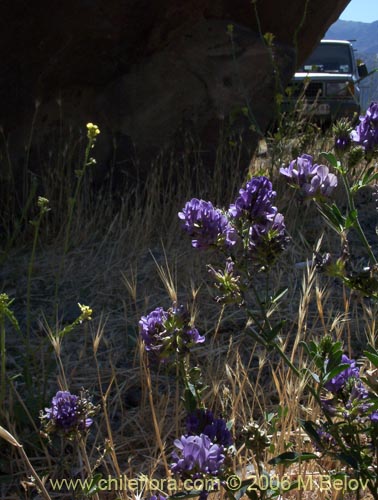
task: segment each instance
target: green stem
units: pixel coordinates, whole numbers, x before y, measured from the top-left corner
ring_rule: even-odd
[[[259,335],[252,331],[250,331],[250,335],[254,337],[256,341],[262,345],[265,349],[269,349],[273,347],[279,355],[283,360],[284,362],[300,380],[302,378],[302,374],[282,350],[278,344],[274,342],[267,342]],[[306,383],[306,387],[311,393],[319,405],[321,406],[320,398],[316,390],[310,385]],[[256,323],[256,320],[252,314],[249,311],[248,313]],[[263,331],[261,326],[257,321],[257,325],[261,331]],[[331,420],[327,416],[326,414],[327,420]],[[261,307],[263,307],[260,300]]]
[[[198,391],[197,385],[191,379],[190,374],[188,369],[189,363],[189,355],[183,359],[179,359],[179,371],[185,387],[185,390],[192,394],[191,386],[194,387],[196,403],[198,408],[203,408],[204,406],[202,402],[201,397],[200,391]]]
[[[287,365],[299,379],[301,379],[303,375],[295,366],[287,356],[277,344],[274,344],[275,349]],[[320,397],[317,391],[311,385],[306,382],[305,386],[310,392],[316,401],[320,408],[322,407]],[[324,414],[326,418],[329,423],[333,423],[332,420],[326,412],[324,412]]]
[[[253,284],[250,276],[248,272],[249,283],[260,309],[262,314],[263,321],[265,321],[269,328],[270,329],[271,329],[271,325],[264,306],[256,289]],[[256,321],[254,317],[253,319]]]
[[[90,477],[92,474],[92,469],[89,460],[86,448],[86,444],[85,440],[81,437],[79,439],[79,453],[84,462],[85,467],[87,470],[87,475]],[[96,492],[94,495],[95,500],[99,500],[99,496]]]
[[[355,211],[356,216],[353,227],[355,228],[358,234],[360,239],[367,251],[371,260],[374,264],[378,264],[376,258],[361,226],[358,217],[357,212],[354,201],[346,174],[344,173],[341,175],[348,201],[348,205],[351,212]]]
[[[55,285],[54,299],[55,307],[55,314],[57,314],[58,306],[58,290],[60,278],[64,267],[65,262],[65,258],[68,251],[73,215],[77,200],[79,196],[81,185],[87,168],[89,163],[89,159],[90,151],[95,142],[95,138],[88,137],[88,141],[85,152],[84,159],[81,171],[79,172],[78,179],[75,190],[74,195],[69,201],[68,214],[68,218],[65,235],[63,251],[63,255],[61,260],[56,278]]]
[[[83,178],[85,174],[87,166],[88,166],[89,158],[90,151],[94,142],[93,138],[89,138],[85,152],[84,160],[82,169],[78,177],[78,180],[73,198],[70,200],[69,209],[69,213],[66,231],[64,246],[64,254],[65,256],[68,250],[70,233],[73,215],[74,210],[79,194]]]
[[[278,344],[276,343],[267,342],[262,338],[258,335],[253,334],[256,340],[261,343],[264,347],[268,349],[272,347],[276,350],[285,363],[295,374],[299,378],[301,378],[301,373],[282,350]],[[250,284],[258,304],[262,313],[263,319],[271,330],[271,326],[264,305],[261,301],[257,291],[251,282]],[[255,322],[263,334],[263,328],[259,321],[254,316],[249,310],[248,313],[252,318]],[[320,405],[320,400],[318,395],[316,391],[309,385],[308,387],[310,391]]]
[[[30,346],[30,330],[31,316],[30,312],[31,292],[31,287],[32,275],[35,258],[37,243],[38,242],[39,230],[43,214],[42,211],[35,223],[35,229],[33,241],[32,251],[30,259],[28,268],[27,291],[27,303],[26,334],[26,345],[27,355],[29,354]]]

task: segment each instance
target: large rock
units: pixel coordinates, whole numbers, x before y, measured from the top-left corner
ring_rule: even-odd
[[[68,125],[83,126],[88,120],[98,123],[103,132],[100,156],[104,165],[111,154],[105,143],[111,144],[111,137],[117,138],[121,153],[127,157],[136,148],[137,156],[149,160],[174,137],[177,143],[178,131],[188,128],[194,130],[208,149],[213,147],[220,127],[229,126],[230,114],[234,119],[232,123],[247,130],[251,123],[256,133],[263,132],[274,111],[274,96],[286,85],[297,64],[305,58],[330,25],[339,17],[349,0],[255,0],[71,0],[34,0],[9,0],[1,4],[0,21],[1,34],[0,55],[0,123],[12,154],[20,153],[29,142],[31,125],[34,115],[33,140],[43,145],[54,126]],[[268,32],[274,34],[274,47],[267,47],[262,35]]]

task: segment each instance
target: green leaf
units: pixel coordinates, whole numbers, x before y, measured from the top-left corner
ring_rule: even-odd
[[[307,343],[304,341],[300,341],[300,345],[303,346],[309,356],[312,358],[319,356],[318,344],[317,344],[313,341],[309,341],[311,342]]]
[[[264,332],[264,336],[267,341],[267,342],[271,342],[279,334],[286,322],[286,320],[281,320],[280,322],[275,325],[270,329],[266,332]]]
[[[286,492],[294,490],[299,488],[299,486],[300,486],[298,481],[291,481],[290,486],[284,490],[285,492],[286,494]],[[282,498],[284,497],[279,497]]]
[[[311,439],[316,442],[320,447],[321,445],[321,440],[319,435],[318,434],[316,425],[314,422],[310,421],[300,420],[301,426]]]
[[[302,370],[303,375],[309,375],[315,382],[319,384],[320,383],[320,379],[318,374],[314,372],[313,372],[307,368],[306,368]]]
[[[19,325],[18,321],[13,312],[13,311],[9,310],[6,310],[5,315],[10,322],[17,333],[22,334]]]
[[[378,173],[376,172],[375,171],[375,167],[370,167],[366,172],[361,180],[361,187],[363,187],[378,179]]]
[[[378,368],[378,355],[370,352],[366,352],[365,350],[365,355],[371,362],[374,366]]]
[[[320,157],[324,157],[328,162],[331,165],[336,168],[337,168],[339,162],[334,154],[329,152],[321,152],[320,155]]]
[[[93,495],[99,491],[99,482],[102,478],[102,474],[101,473],[97,473],[92,477],[90,481],[88,481],[89,484],[83,487],[83,493],[86,495]]]
[[[369,344],[367,349],[369,350],[364,351],[365,356],[367,357],[374,366],[378,368],[378,352],[374,347]]]
[[[184,403],[185,409],[189,412],[190,412],[194,411],[197,407],[197,400],[195,392],[195,390],[193,394],[193,388],[192,384],[189,384],[190,388],[188,387],[185,389],[184,394]]]
[[[348,229],[355,226],[356,220],[357,222],[358,213],[356,209],[350,211],[345,219],[345,229]]]
[[[316,454],[312,453],[285,452],[274,458],[267,463],[274,465],[287,464],[298,463],[309,460],[317,459],[319,458]]]
[[[343,174],[345,173],[345,169],[342,167],[341,163],[337,159],[333,153],[323,152],[321,154],[320,152],[320,157],[324,157],[333,168],[340,173]]]
[[[288,414],[289,408],[286,406],[279,406],[278,409],[277,414],[280,419],[286,417]]]
[[[321,214],[322,214],[326,221],[336,232],[341,233],[345,230],[345,217],[341,213],[339,209],[335,203],[331,207],[327,204],[323,204],[318,207]]]
[[[10,307],[14,301],[14,299],[10,299],[8,295],[5,293],[1,293],[0,296],[0,317],[7,318],[10,322],[15,330],[19,333],[21,334],[21,331],[16,317]]]
[[[277,302],[287,293],[288,289],[289,288],[282,288],[277,291],[277,292],[271,299],[271,303],[273,304]]]
[[[342,355],[343,349],[343,344],[341,341],[337,341],[333,343],[331,348],[330,353],[332,356],[333,357],[338,357],[339,361],[340,360]]]

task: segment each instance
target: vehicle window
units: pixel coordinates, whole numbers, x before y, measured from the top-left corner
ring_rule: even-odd
[[[349,46],[341,44],[320,44],[305,62],[298,70],[301,72],[319,72],[342,73],[352,73],[352,64]]]

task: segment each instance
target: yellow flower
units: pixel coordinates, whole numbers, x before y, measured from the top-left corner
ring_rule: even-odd
[[[78,305],[81,311],[80,321],[86,320],[90,320],[92,319],[91,317],[93,313],[93,310],[88,306],[78,303]]]
[[[100,134],[100,131],[98,126],[90,122],[86,125],[88,130],[87,137],[90,139],[94,140],[96,137],[96,136]]]

